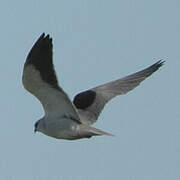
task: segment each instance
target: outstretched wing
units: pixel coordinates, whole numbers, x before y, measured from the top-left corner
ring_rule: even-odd
[[[77,108],[82,119],[86,119],[86,123],[91,124],[95,122],[104,107],[106,103],[116,96],[119,95],[125,94],[136,87],[144,80],[149,76],[156,71],[162,66],[164,62],[163,61],[159,61],[157,62],[151,66],[143,70],[133,74],[125,77],[121,79],[110,82],[91,89],[87,91],[81,93],[75,96],[73,102],[76,107]]]
[[[52,38],[50,38],[48,34],[46,37],[44,33],[43,33],[36,42],[29,53],[26,60],[24,67],[23,74],[23,79],[22,77],[23,84],[26,90],[33,94],[39,100],[43,106],[45,113],[46,116],[55,117],[59,117],[67,115],[70,116],[77,121],[80,121],[78,115],[74,106],[67,95],[59,85],[57,79],[53,64],[52,55],[52,49],[53,47],[52,42]]]

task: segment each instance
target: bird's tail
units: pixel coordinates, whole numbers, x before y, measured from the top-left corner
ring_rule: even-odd
[[[102,135],[113,136],[115,136],[111,134],[106,132],[90,126],[84,125],[80,125],[80,127],[79,132],[80,136],[87,137],[88,138],[94,136],[101,136]]]

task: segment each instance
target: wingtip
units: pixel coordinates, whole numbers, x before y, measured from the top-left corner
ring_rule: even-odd
[[[147,69],[151,71],[152,71],[152,73],[156,71],[162,66],[164,65],[165,61],[161,60],[158,61],[152,65],[148,68]],[[151,75],[150,73],[148,76]]]
[[[45,36],[45,32],[43,32],[40,36],[40,37],[44,37]]]
[[[45,35],[47,34],[44,32],[43,32],[40,36],[38,40],[45,39],[52,40],[52,37],[51,39],[50,34]]]
[[[39,37],[36,42],[37,42],[45,38],[45,33],[43,32]]]
[[[165,61],[161,59],[162,60],[160,60],[154,64],[160,65],[159,66],[159,67],[163,66],[165,63]]]
[[[53,43],[52,45],[52,39],[48,33],[46,36],[45,32],[43,32],[36,41],[30,51],[26,59],[25,66],[27,66],[29,64],[34,64],[38,65],[38,62],[40,62],[40,58],[38,61],[37,57],[42,57],[42,59],[46,59],[43,57],[50,57],[51,60],[52,52]],[[34,60],[37,59],[36,61]]]

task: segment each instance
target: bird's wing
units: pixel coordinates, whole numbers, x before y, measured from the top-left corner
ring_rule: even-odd
[[[162,66],[164,62],[163,61],[159,61],[154,64],[143,70],[133,74],[125,77],[99,86],[83,92],[75,96],[73,102],[77,109],[78,109],[79,113],[83,118],[87,120],[89,124],[91,124],[95,122],[104,107],[106,103],[116,96],[119,95],[125,94],[130,91],[136,87],[144,80],[149,76],[156,71]]]
[[[24,67],[23,74],[23,79],[22,77],[23,84],[26,90],[33,94],[41,103],[43,107],[45,112],[45,116],[52,117],[54,117],[69,116],[75,120],[80,122],[79,117],[74,106],[67,95],[59,85],[57,79],[53,64],[52,55],[52,38],[50,38],[48,34],[46,37],[44,33],[43,33],[36,42],[29,53],[26,60]]]

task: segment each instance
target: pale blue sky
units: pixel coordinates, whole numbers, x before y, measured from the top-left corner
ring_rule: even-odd
[[[37,0],[25,1],[21,0],[1,0],[0,13],[0,65],[1,97],[0,106],[1,110],[0,151],[0,179],[7,180],[105,180],[113,179],[132,180],[180,180],[180,100],[179,96],[180,88],[179,74],[180,62],[180,1],[176,0],[167,1],[161,0],[153,0],[149,1],[141,0],[58,0],[51,1]],[[75,141],[56,140],[39,133],[33,134],[33,127],[36,120],[43,116],[43,111],[39,102],[23,88],[21,81],[22,71],[26,56],[33,44],[42,32],[49,33],[53,37],[54,49],[54,62],[60,84],[71,98],[78,92],[124,76],[142,69],[161,59],[166,61],[165,65],[137,88],[128,94],[114,99],[107,105],[94,127],[113,133],[116,137],[97,137]]]

